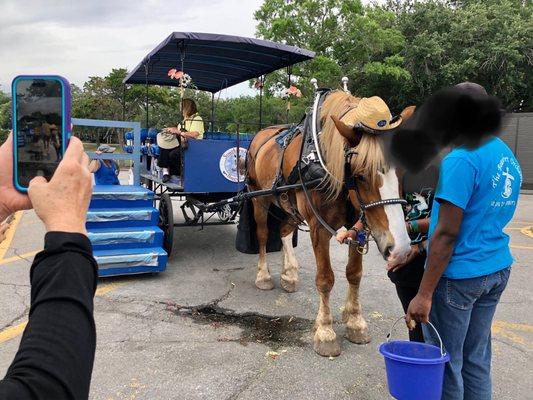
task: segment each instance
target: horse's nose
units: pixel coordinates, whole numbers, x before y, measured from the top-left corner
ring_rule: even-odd
[[[387,260],[391,254],[394,246],[390,245],[386,247],[383,254],[384,258]]]

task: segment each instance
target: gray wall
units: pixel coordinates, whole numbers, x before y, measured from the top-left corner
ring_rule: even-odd
[[[501,138],[506,142],[516,155],[521,166],[523,175],[523,189],[533,189],[533,113],[513,113],[507,115],[502,128]]]

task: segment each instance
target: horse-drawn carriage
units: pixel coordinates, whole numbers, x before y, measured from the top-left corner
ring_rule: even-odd
[[[349,283],[344,315],[348,340],[365,344],[369,339],[358,298],[363,256],[371,232],[381,253],[390,263],[403,259],[410,251],[410,241],[405,228],[397,176],[385,153],[382,133],[395,127],[413,111],[411,107],[394,119],[382,98],[356,98],[346,90],[317,89],[314,102],[301,124],[262,127],[260,109],[259,131],[251,141],[237,129],[235,134],[214,132],[214,93],[230,86],[312,58],[315,54],[298,48],[261,40],[220,35],[189,33],[173,33],[151,52],[124,80],[129,84],[179,85],[179,81],[172,80],[168,71],[178,66],[192,77],[197,89],[212,92],[212,109],[208,132],[203,140],[191,140],[183,155],[182,184],[163,182],[154,163],[157,158],[157,148],[153,143],[157,130],[142,131],[137,123],[75,120],[74,124],[134,128],[128,137],[131,155],[108,155],[103,158],[130,158],[134,160],[134,186],[96,187],[88,216],[88,228],[102,276],[163,271],[172,248],[174,227],[186,224],[233,223],[238,209],[242,210],[240,223],[249,222],[247,228],[238,231],[245,234],[242,251],[260,254],[255,285],[261,290],[275,287],[266,262],[266,252],[282,250],[284,254],[281,277],[281,287],[290,293],[297,289],[298,267],[294,251],[296,228],[307,222],[317,263],[316,281],[320,302],[314,337],[315,351],[324,356],[338,356],[340,349],[332,325],[329,298],[334,279],[329,257],[329,241],[341,226],[351,227],[358,221],[360,227],[350,249],[346,275]],[[181,206],[185,222],[175,225],[172,198],[184,200]],[[219,221],[210,220],[218,213]]]

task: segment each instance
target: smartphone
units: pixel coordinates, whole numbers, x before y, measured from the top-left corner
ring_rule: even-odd
[[[13,177],[15,189],[26,193],[30,181],[37,176],[43,176],[48,180],[52,177],[67,148],[71,125],[70,114],[71,101],[70,86],[67,80],[63,77],[50,75],[28,75],[24,76],[18,76],[12,81],[13,131]]]

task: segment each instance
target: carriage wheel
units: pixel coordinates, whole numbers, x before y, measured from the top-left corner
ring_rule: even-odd
[[[163,241],[163,247],[167,252],[170,257],[173,245],[173,239],[174,227],[172,202],[170,197],[168,193],[162,193],[159,202],[159,220],[158,224],[159,228],[163,231],[164,236]]]
[[[230,205],[226,204],[227,205],[222,206],[217,213],[218,216],[221,221],[226,222],[230,221],[231,218],[233,213],[232,209]]]

